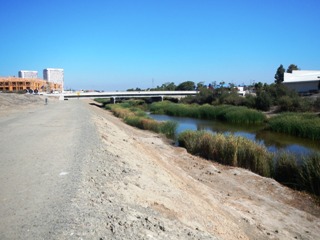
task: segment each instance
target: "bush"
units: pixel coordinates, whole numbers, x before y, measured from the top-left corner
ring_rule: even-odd
[[[257,96],[256,101],[256,108],[263,111],[269,111],[272,104],[272,100],[270,95],[266,92],[262,92]]]
[[[250,94],[249,94],[245,96],[245,100],[243,105],[249,108],[255,108],[256,106],[256,97]]]
[[[281,96],[283,97],[279,98],[278,103],[280,107],[280,110],[284,112],[286,111],[295,112],[301,112],[310,111],[312,107],[312,105],[308,100],[301,98],[300,98],[297,96],[293,97],[287,96]]]

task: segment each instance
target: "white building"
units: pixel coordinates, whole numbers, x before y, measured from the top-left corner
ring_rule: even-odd
[[[293,70],[292,73],[284,73],[284,79],[283,84],[284,84],[290,88],[300,93],[305,92],[316,92],[320,90],[320,71],[304,70]]]
[[[64,70],[62,69],[51,68],[47,68],[43,70],[43,77],[46,81],[54,83],[61,84],[62,88],[63,91],[64,87]]]
[[[37,80],[38,76],[38,71],[36,71],[22,70],[18,72],[19,79],[20,78],[36,78]]]
[[[246,94],[246,91],[244,91],[244,87],[242,87],[238,86],[237,89],[238,95],[243,96],[247,95]]]

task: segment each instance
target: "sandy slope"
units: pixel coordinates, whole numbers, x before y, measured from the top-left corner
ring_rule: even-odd
[[[155,210],[168,219],[172,219],[201,232],[209,233],[223,239],[317,239],[320,234],[319,208],[314,205],[309,197],[282,186],[273,180],[261,177],[246,170],[222,166],[190,155],[183,149],[172,146],[164,141],[155,134],[138,130],[125,125],[118,119],[114,118],[111,114],[101,109],[94,108],[95,115],[94,120],[107,147],[108,152],[119,157],[119,161],[126,166],[126,173],[118,183],[108,187],[116,187],[124,198],[125,202],[151,208]]]

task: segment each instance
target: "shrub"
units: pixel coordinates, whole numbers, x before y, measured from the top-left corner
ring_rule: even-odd
[[[256,104],[256,97],[250,94],[247,94],[245,97],[244,106],[245,106],[249,108],[255,108]]]
[[[266,92],[262,92],[257,96],[256,101],[256,108],[263,111],[269,111],[270,108],[272,104],[272,100],[270,95],[268,95],[270,94]]]

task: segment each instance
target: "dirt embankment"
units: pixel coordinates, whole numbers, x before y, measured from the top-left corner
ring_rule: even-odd
[[[179,222],[200,232],[211,234],[223,239],[315,239],[320,235],[320,211],[309,196],[291,190],[282,186],[272,179],[264,178],[243,169],[227,167],[192,156],[183,149],[175,147],[167,143],[155,134],[141,131],[125,125],[118,119],[114,118],[111,114],[97,108],[92,110],[96,112],[95,121],[109,152],[118,157],[124,169],[122,173],[123,177],[119,182],[120,186],[119,190],[127,203],[148,207],[153,209],[165,217]]]
[[[82,102],[88,111],[99,135],[100,142],[96,149],[88,156],[82,171],[82,178],[77,194],[74,198],[69,213],[72,219],[71,223],[61,235],[59,239],[229,239],[317,239],[320,235],[320,209],[308,195],[293,191],[283,186],[271,179],[261,177],[246,170],[232,167],[223,166],[188,154],[185,149],[174,146],[157,134],[136,129],[126,125],[110,113],[94,105],[89,105],[90,101]]]

